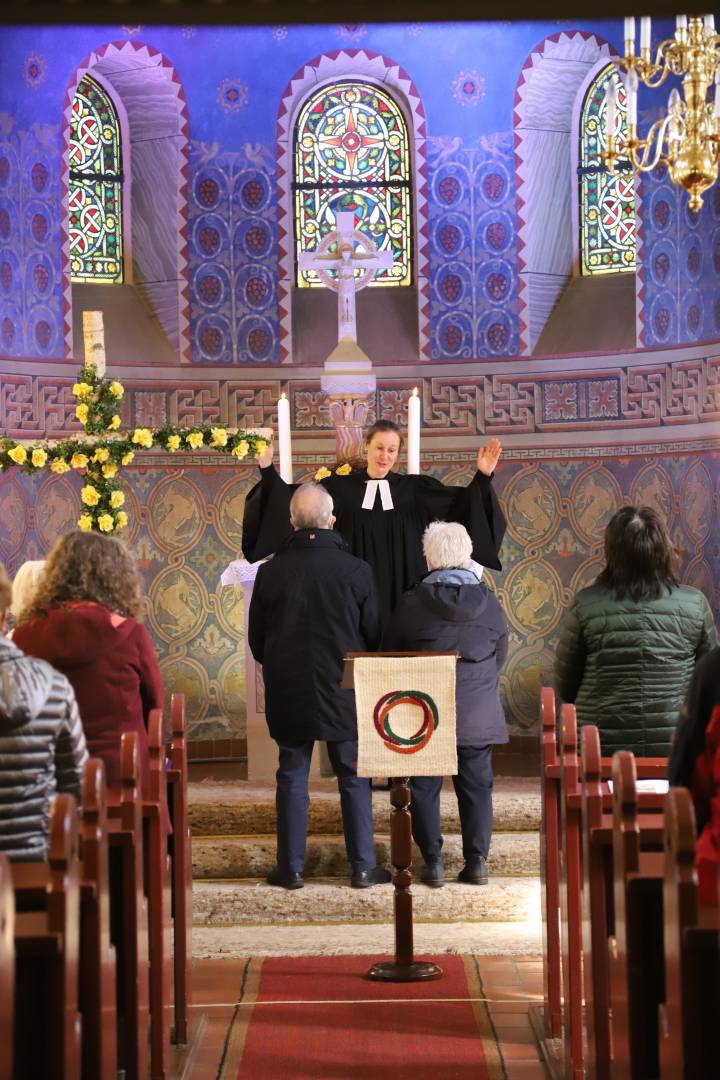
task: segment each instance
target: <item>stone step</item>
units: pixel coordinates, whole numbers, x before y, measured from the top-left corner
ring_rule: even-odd
[[[390,957],[394,946],[394,925],[390,922],[357,924],[340,922],[297,926],[293,925],[195,926],[192,932],[192,951],[195,958],[243,958],[253,956],[315,956],[352,955],[376,958]],[[463,922],[450,926],[445,922],[416,922],[414,926],[414,953],[417,958],[453,953],[489,956],[541,957],[542,953],[542,928],[539,922],[486,922]],[[370,960],[364,964],[359,962],[358,971],[363,974]]]
[[[313,879],[303,889],[292,891],[270,886],[263,881],[247,879],[243,881],[195,881],[193,887],[193,920],[195,925],[212,927],[281,924],[367,923],[392,921],[394,887],[387,885],[361,890],[352,889],[347,879]],[[526,922],[539,925],[541,919],[539,878],[493,877],[487,886],[474,887],[455,883],[440,889],[432,889],[419,884],[413,887],[413,909],[415,922]]]
[[[194,878],[214,879],[231,878],[262,878],[275,863],[276,840],[274,835],[226,836],[215,835],[203,836],[194,835],[192,845]],[[539,872],[539,838],[537,832],[507,832],[493,834],[489,862],[490,874],[503,876],[537,876]],[[305,867],[305,877],[342,877],[349,873],[343,838],[339,836],[313,834],[308,837]],[[457,873],[463,864],[461,837],[449,834],[445,839],[443,852],[447,874]],[[381,834],[376,837],[376,848],[379,864],[390,865],[389,837]],[[419,868],[422,862],[419,851],[415,849],[414,865]]]
[[[244,836],[252,834],[269,835],[275,832],[275,786],[253,784],[246,781],[205,781],[190,783],[189,788],[190,821],[193,832],[200,836],[217,835]],[[540,821],[540,804],[539,781],[532,779],[501,779],[497,780],[493,796],[494,818],[493,833],[539,831]],[[311,834],[342,834],[339,800],[336,787],[332,782],[324,781],[312,786],[307,830]],[[444,789],[441,795],[441,825],[446,834],[459,832],[457,802],[453,791]],[[373,791],[373,802],[376,834],[389,833],[390,808],[388,791]]]

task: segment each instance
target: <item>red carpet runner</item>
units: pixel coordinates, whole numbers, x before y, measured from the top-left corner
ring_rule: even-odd
[[[224,1080],[342,1080],[386,1077],[395,1080],[451,1080],[456,1077],[477,1080],[499,1080],[504,1074],[501,1060],[473,958],[445,955],[437,959],[444,971],[443,979],[423,984],[383,984],[362,978],[372,959],[365,957],[266,958],[248,962],[242,994],[229,1034],[221,1075]]]

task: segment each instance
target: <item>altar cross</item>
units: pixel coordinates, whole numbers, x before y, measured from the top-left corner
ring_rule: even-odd
[[[346,337],[357,343],[355,292],[369,284],[369,278],[376,270],[392,266],[393,260],[391,251],[378,252],[372,240],[355,228],[355,218],[353,212],[338,212],[336,216],[336,228],[326,235],[314,252],[300,252],[299,265],[302,270],[314,270],[328,287],[338,292],[338,341]],[[363,271],[359,276],[354,276],[357,268]],[[332,278],[328,271],[335,271],[336,277]],[[333,251],[328,250],[334,243],[337,248]]]

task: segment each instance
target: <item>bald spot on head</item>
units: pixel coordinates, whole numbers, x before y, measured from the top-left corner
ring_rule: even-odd
[[[293,495],[290,504],[291,523],[294,529],[315,528],[332,528],[333,500],[325,488],[318,484],[312,483],[307,483],[300,486]]]

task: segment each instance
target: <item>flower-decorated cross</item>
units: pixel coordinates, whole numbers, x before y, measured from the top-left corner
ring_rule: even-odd
[[[59,475],[74,469],[83,471],[85,483],[81,489],[83,511],[76,524],[80,529],[112,533],[127,526],[128,516],[123,508],[125,501],[124,485],[119,475],[122,468],[130,464],[137,452],[154,448],[170,452],[191,451],[204,447],[232,455],[239,461],[249,456],[257,459],[267,447],[269,440],[259,433],[238,431],[215,425],[176,426],[167,424],[157,429],[137,428],[131,433],[120,433],[121,421],[118,406],[124,395],[124,388],[118,380],[99,375],[95,363],[85,363],[72,390],[78,402],[75,412],[85,431],[85,437],[31,442],[0,437],[0,474],[15,466],[32,475],[46,468]]]

